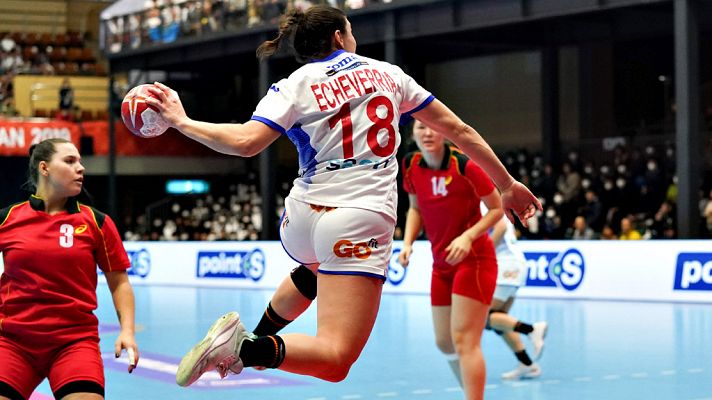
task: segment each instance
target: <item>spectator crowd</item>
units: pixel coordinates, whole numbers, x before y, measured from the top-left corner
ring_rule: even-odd
[[[389,3],[394,0],[147,0],[145,11],[126,15],[119,15],[105,20],[105,47],[108,52],[114,53],[129,49],[134,49],[153,44],[174,42],[182,37],[193,37],[220,31],[235,31],[265,24],[277,24],[279,18],[288,8],[306,9],[315,4],[327,4],[347,10],[359,9],[375,3]]]

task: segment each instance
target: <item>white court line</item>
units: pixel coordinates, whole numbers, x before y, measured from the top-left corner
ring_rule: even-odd
[[[354,394],[350,395],[344,395],[340,397],[343,399],[348,400],[357,399],[361,399],[362,397],[362,395],[357,394]]]
[[[431,394],[433,390],[429,389],[417,389],[410,392],[413,394],[420,395],[427,394]]]
[[[379,397],[394,397],[398,396],[398,392],[383,392],[376,395]]]
[[[443,389],[447,392],[458,392],[462,391],[462,388],[460,387],[450,387]],[[487,389],[487,385],[485,388]],[[495,384],[494,386],[496,386]]]
[[[660,375],[666,375],[668,376],[672,375],[676,375],[676,370],[664,370],[660,372]]]
[[[691,368],[687,370],[687,372],[692,373],[699,373],[703,372],[703,369],[701,368]]]
[[[592,381],[592,378],[590,377],[585,376],[583,377],[578,377],[574,378],[574,381],[579,382],[588,382]]]
[[[315,397],[311,398],[306,399],[308,400],[325,400],[328,398],[324,397]]]
[[[548,379],[550,380],[546,380],[542,381],[542,383],[547,384],[557,384],[561,383],[561,381],[556,379]]]
[[[602,377],[602,379],[607,380],[615,380],[620,379],[620,375],[614,374],[609,374],[611,375],[606,375]]]
[[[485,389],[490,389],[488,390],[495,389],[496,389],[500,386],[496,384],[487,384],[486,386],[485,384]]]
[[[648,377],[648,373],[642,372],[638,372],[630,374],[631,377],[636,378],[646,378]]]

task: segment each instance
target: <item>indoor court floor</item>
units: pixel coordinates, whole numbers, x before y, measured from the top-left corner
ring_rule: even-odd
[[[127,361],[125,354],[118,360],[112,355],[118,327],[107,286],[102,284],[98,291],[100,328],[107,380],[106,398],[112,400],[177,399],[331,400],[382,399],[447,400],[462,399],[463,395],[444,358],[435,348],[428,296],[385,294],[377,321],[368,344],[346,380],[336,384],[274,370],[262,371],[247,369],[241,374],[220,380],[217,373],[208,374],[190,388],[181,388],[174,383],[175,370],[182,355],[202,338],[213,321],[225,312],[237,310],[248,328],[255,327],[273,291],[178,287],[135,286],[138,331],[136,336],[141,353],[139,367],[131,374],[126,373]],[[539,379],[512,382],[502,381],[498,375],[515,367],[517,361],[498,336],[485,332],[483,344],[488,370],[485,399],[519,400],[588,399],[624,400],[712,400],[712,308],[710,304],[527,299],[518,299],[511,314],[527,322],[548,320],[549,330],[541,364],[544,373]],[[286,328],[285,332],[315,333],[315,305],[299,319]],[[32,400],[51,399],[51,392],[45,380],[33,395]]]

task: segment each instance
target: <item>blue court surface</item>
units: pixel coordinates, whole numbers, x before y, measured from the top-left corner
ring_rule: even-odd
[[[417,399],[462,399],[463,395],[445,360],[435,347],[428,296],[384,294],[379,316],[368,344],[346,380],[336,384],[274,370],[262,371],[247,369],[240,375],[220,380],[217,373],[207,374],[191,388],[180,388],[174,382],[175,370],[182,355],[200,339],[215,319],[227,311],[238,310],[247,327],[255,327],[273,291],[171,287],[136,286],[138,341],[141,352],[139,367],[131,376],[126,371],[126,355],[117,361],[113,356],[113,344],[117,334],[117,321],[106,285],[100,285],[99,290],[102,350],[106,357],[107,399],[249,399],[272,400]],[[486,399],[597,399],[618,400],[645,399],[712,400],[712,305],[684,303],[650,303],[531,299],[519,299],[511,313],[525,321],[547,320],[550,326],[544,353],[540,363],[544,373],[536,380],[504,382],[498,376],[516,365],[516,361],[499,337],[490,332],[485,333],[483,343],[488,370]],[[302,317],[286,328],[285,332],[315,333],[315,308],[314,304]],[[45,399],[51,393],[45,380],[32,399]]]

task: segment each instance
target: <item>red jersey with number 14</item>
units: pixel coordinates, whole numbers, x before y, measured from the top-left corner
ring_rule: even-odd
[[[114,223],[107,215],[70,199],[67,204],[68,211],[50,215],[44,211],[43,199],[33,196],[28,201],[0,210],[0,250],[4,259],[4,272],[0,280],[0,335],[7,336],[27,345],[50,346],[87,338],[98,338],[98,321],[93,312],[97,307],[97,265],[105,272],[127,270],[130,264]]]
[[[435,267],[446,267],[445,259],[447,255],[446,248],[455,238],[478,222],[481,218],[480,205],[481,197],[489,195],[495,188],[489,176],[474,162],[458,151],[447,145],[441,166],[437,169],[428,168],[421,152],[408,153],[403,161],[403,184],[406,191],[417,196],[419,210],[422,217],[425,231],[431,243]],[[473,248],[483,240],[488,240],[485,233],[473,243]]]

